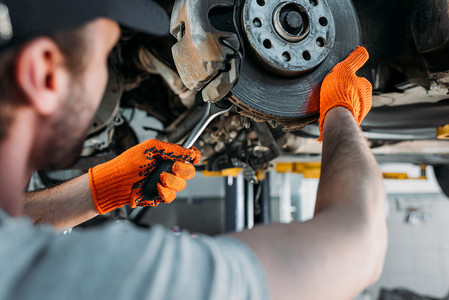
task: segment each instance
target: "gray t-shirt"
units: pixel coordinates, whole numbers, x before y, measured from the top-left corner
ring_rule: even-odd
[[[34,226],[28,218],[11,218],[0,210],[0,299],[43,299],[47,300],[94,299],[151,299],[158,300],[185,299],[189,300],[216,299],[236,300],[241,299],[269,299],[270,295],[264,270],[259,260],[249,247],[235,239],[227,237],[214,238],[202,236],[192,238],[188,233],[175,234],[158,225],[150,230],[143,230],[125,222],[114,223],[94,229],[74,231],[68,235],[58,234],[48,225]]]

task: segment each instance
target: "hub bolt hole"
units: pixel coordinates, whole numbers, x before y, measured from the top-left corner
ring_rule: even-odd
[[[272,44],[270,40],[268,39],[267,39],[263,41],[263,44],[265,48],[270,49],[272,48]]]
[[[323,38],[319,37],[316,41],[317,45],[320,47],[324,47],[325,43],[325,40]]]
[[[311,5],[316,6],[318,5],[318,0],[311,0],[309,1]]]
[[[266,3],[265,0],[257,0],[257,4],[260,6],[265,6]]]
[[[262,25],[262,23],[260,19],[259,18],[255,18],[253,21],[254,26],[258,28],[260,28]]]
[[[304,59],[308,61],[311,60],[311,55],[309,51],[304,51],[302,55]]]
[[[320,25],[322,26],[326,26],[328,25],[328,21],[325,17],[321,17],[319,20]]]
[[[284,60],[284,61],[289,62],[291,60],[291,56],[289,52],[284,52],[282,56]]]

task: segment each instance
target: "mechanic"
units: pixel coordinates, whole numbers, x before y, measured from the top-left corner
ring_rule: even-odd
[[[359,47],[324,80],[321,91],[321,107],[320,128],[323,144],[322,174],[318,191],[316,215],[312,221],[297,224],[260,226],[250,231],[221,237],[191,237],[187,232],[176,235],[158,225],[145,231],[123,222],[90,230],[74,231],[67,235],[56,234],[54,227],[66,228],[126,204],[133,206],[169,203],[185,185],[185,180],[194,177],[194,166],[201,156],[197,150],[151,140],[130,149],[111,161],[93,168],[87,174],[52,189],[24,195],[24,189],[33,170],[59,168],[70,165],[77,156],[99,103],[107,81],[107,58],[120,36],[119,24],[151,35],[165,35],[168,29],[168,17],[162,9],[150,0],[82,0],[72,1],[50,0],[3,0],[0,4],[0,158],[1,163],[0,178],[0,256],[2,271],[0,277],[0,299],[311,299],[351,299],[377,279],[381,271],[386,248],[386,231],[382,177],[375,160],[358,126],[371,107],[371,86],[366,79],[359,78],[354,74],[368,59],[367,50]],[[155,157],[176,160],[173,170],[174,175],[163,174],[158,189],[161,198],[155,202],[145,200],[141,193],[142,180],[154,169]],[[34,225],[31,219],[36,223],[50,223],[54,225]]]

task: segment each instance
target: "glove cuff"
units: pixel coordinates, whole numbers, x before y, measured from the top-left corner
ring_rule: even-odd
[[[128,204],[131,204],[130,197],[132,181],[128,183],[126,178],[119,178],[120,175],[110,170],[106,163],[89,169],[89,177],[91,193],[93,197],[94,204],[99,214],[104,214]]]

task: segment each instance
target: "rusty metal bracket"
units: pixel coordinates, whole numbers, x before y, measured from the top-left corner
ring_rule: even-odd
[[[172,53],[177,69],[182,80],[187,88],[198,91],[203,89],[203,97],[205,101],[212,102],[216,102],[226,96],[237,82],[238,78],[238,69],[239,63],[235,63],[239,56],[237,52],[240,47],[239,37],[236,33],[221,31],[213,27],[209,19],[211,11],[216,8],[233,8],[235,1],[227,0],[206,0],[202,1],[194,0],[176,0],[172,13],[170,32],[178,41],[172,48]]]

